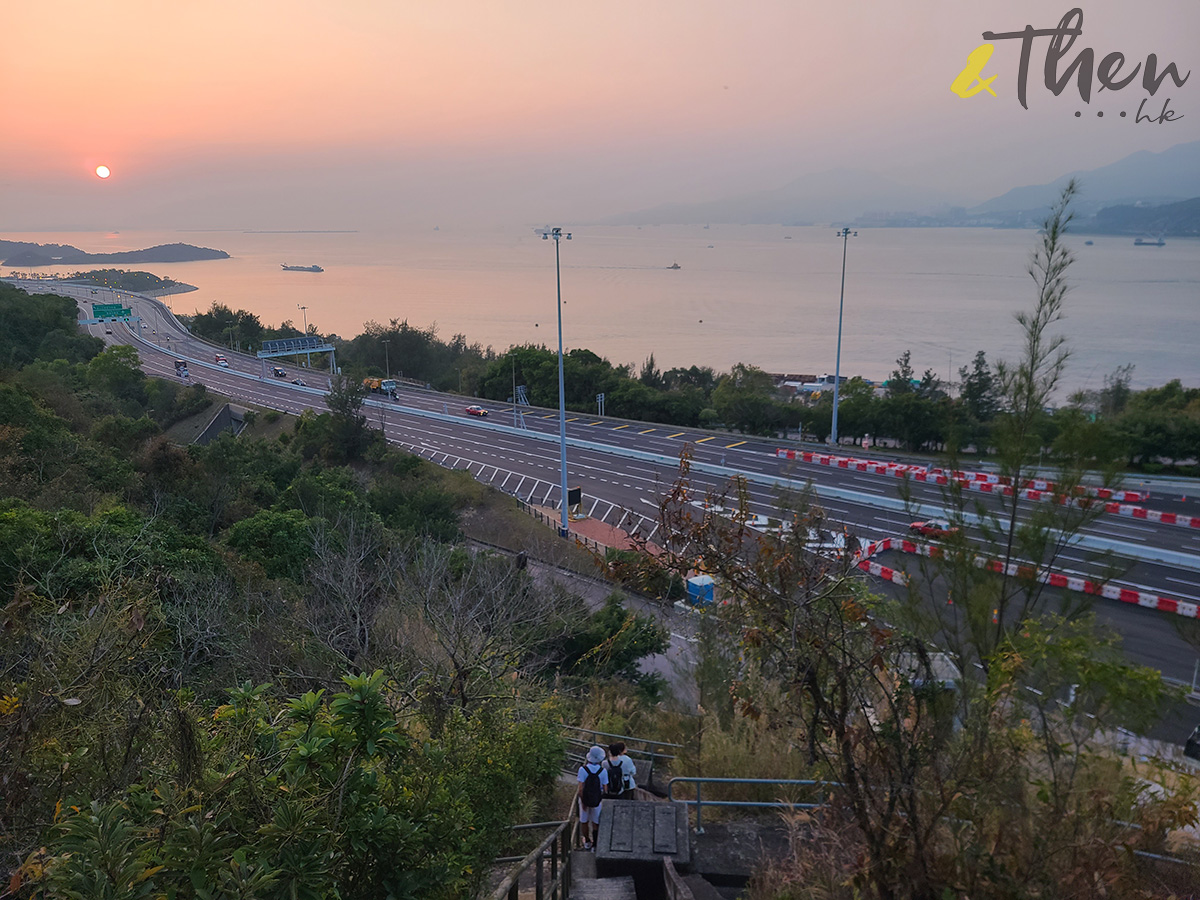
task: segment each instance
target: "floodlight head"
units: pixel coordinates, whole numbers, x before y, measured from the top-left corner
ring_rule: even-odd
[[[543,240],[547,240],[549,239],[549,235],[547,232],[543,232],[541,236]]]
[[[566,232],[565,237],[568,241],[572,239],[572,237],[571,233],[567,233]]]

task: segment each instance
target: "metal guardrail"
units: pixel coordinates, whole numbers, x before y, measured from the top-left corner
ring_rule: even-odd
[[[520,892],[519,882],[522,875],[532,868],[534,873],[534,900],[567,900],[570,893],[571,871],[571,852],[579,833],[578,805],[573,803],[569,819],[556,823],[535,823],[525,826],[517,826],[515,830],[557,825],[554,831],[518,863],[488,896],[488,900],[519,900]]]
[[[823,803],[793,803],[781,801],[736,801],[714,800],[704,801],[702,797],[702,785],[708,783],[741,784],[795,785],[813,787],[838,787],[837,783],[809,780],[707,777],[676,777],[669,780],[667,786],[667,799],[673,801],[696,807],[696,833],[704,833],[702,822],[702,810],[705,805],[712,807],[771,808],[815,809],[827,804]],[[691,800],[674,798],[673,791],[675,783],[688,783],[696,785],[696,798]]]
[[[578,737],[567,736],[568,743],[583,751],[579,756],[583,757],[591,745],[602,745],[606,747],[616,739],[627,743],[626,752],[631,758],[649,760],[649,766],[643,784],[653,785],[655,765],[659,762],[668,762],[677,759],[676,755],[658,752],[656,748],[682,749],[683,745],[626,735],[603,732],[598,730],[560,724],[560,728],[565,731],[587,736],[587,742]],[[627,746],[630,741],[640,744],[648,749]],[[602,742],[600,738],[611,739]]]

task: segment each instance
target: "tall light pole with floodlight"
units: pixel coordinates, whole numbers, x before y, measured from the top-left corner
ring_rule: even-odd
[[[838,444],[838,414],[840,387],[840,355],[844,301],[846,259],[848,240],[850,236],[857,236],[857,231],[852,231],[848,228],[844,228],[835,234],[843,238],[843,259],[838,324],[833,407],[831,435],[831,441],[835,448]]]
[[[559,248],[561,239],[571,240],[571,234],[563,232],[561,228],[555,227],[548,232],[542,232],[543,240],[553,239],[555,243],[558,332],[558,367],[560,446],[560,471],[561,515],[560,536],[566,538],[569,534],[567,472],[565,417],[565,401],[562,327],[561,270]]]
[[[390,343],[390,339],[384,339],[381,341],[385,350],[385,368],[386,376],[390,381],[390,359],[388,347]]]

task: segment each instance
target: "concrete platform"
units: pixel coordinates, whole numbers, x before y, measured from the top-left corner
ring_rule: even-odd
[[[687,806],[683,803],[657,802],[626,800],[605,800],[602,810],[597,846],[595,852],[597,863],[607,867],[620,863],[656,863],[669,856],[676,865],[688,865],[691,860]]]

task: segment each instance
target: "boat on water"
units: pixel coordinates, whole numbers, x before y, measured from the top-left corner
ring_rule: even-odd
[[[1092,246],[1094,245],[1094,241],[1092,240],[1086,240],[1085,243],[1086,246]]]
[[[678,270],[682,268],[676,261],[672,265],[666,268],[672,270]]]
[[[302,266],[297,266],[281,264],[284,271],[324,272],[324,269],[318,265]]]
[[[1160,236],[1153,240],[1140,238],[1135,239],[1134,244],[1136,246],[1165,246],[1165,240]]]

